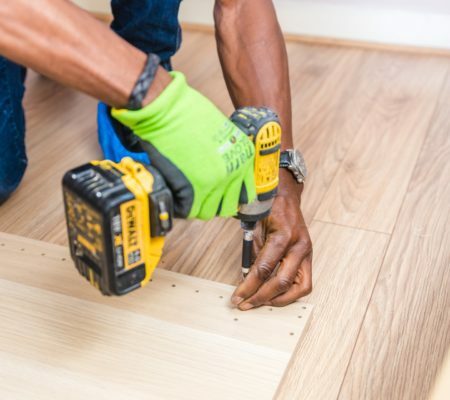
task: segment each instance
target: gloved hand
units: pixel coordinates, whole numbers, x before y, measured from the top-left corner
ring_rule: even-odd
[[[137,111],[112,109],[112,116],[129,128],[140,138],[141,145],[148,154],[152,163],[163,175],[174,196],[175,216],[183,218],[211,219],[216,215],[227,217],[235,215],[240,202],[252,202],[256,197],[254,177],[254,146],[251,140],[206,98],[198,92],[189,87],[183,74],[179,72],[171,72],[173,80],[155,100],[145,107]]]

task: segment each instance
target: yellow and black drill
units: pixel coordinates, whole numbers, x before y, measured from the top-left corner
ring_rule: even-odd
[[[162,176],[154,167],[137,162],[129,158],[125,158],[119,163],[108,161],[93,161],[67,172],[63,179],[63,193],[70,250],[77,269],[90,283],[106,295],[122,295],[141,287],[148,283],[162,255],[165,236],[171,231],[173,224],[173,197]],[[255,180],[257,192],[257,198],[253,203],[241,205],[238,211],[238,217],[244,230],[243,261],[243,271],[246,275],[251,265],[253,231],[257,222],[269,215],[278,184],[281,131],[279,120],[275,113],[266,108],[247,107],[237,110],[230,119],[251,138],[255,145]]]

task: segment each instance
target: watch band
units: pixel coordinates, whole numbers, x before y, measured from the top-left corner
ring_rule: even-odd
[[[282,151],[280,154],[280,168],[288,168],[290,164],[290,155],[288,151]]]
[[[147,94],[150,87],[155,77],[156,73],[161,61],[159,56],[155,54],[149,53],[146,63],[143,70],[136,83],[131,93],[126,107],[130,110],[138,110],[142,108],[142,103]]]
[[[280,168],[284,168],[289,170],[297,182],[297,183],[301,184],[305,182],[305,179],[307,175],[307,171],[305,163],[302,154],[298,151],[294,149],[289,149],[280,153]]]

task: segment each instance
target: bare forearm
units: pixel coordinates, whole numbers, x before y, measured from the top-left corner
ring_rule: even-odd
[[[0,54],[16,62],[29,67],[64,84],[75,88],[117,107],[125,105],[136,81],[144,66],[146,55],[126,42],[111,31],[108,27],[96,20],[87,13],[66,0],[5,0],[0,2]],[[153,90],[157,92],[159,79]],[[158,71],[159,78],[165,72]]]
[[[216,34],[219,54],[226,82],[233,102],[236,107],[251,105],[256,106],[267,106],[273,109],[279,114],[283,128],[282,149],[292,148],[292,123],[290,87],[287,55],[284,41],[271,0],[217,0],[215,7]]]

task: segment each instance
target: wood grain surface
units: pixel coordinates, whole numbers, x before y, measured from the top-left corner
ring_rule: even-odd
[[[450,87],[450,79],[447,79],[432,125],[413,173],[399,218],[394,230],[384,262],[343,384],[340,399],[347,399],[359,396],[365,399],[423,399],[427,396],[450,343],[450,193]]]
[[[249,312],[242,312],[230,307],[228,301],[234,287],[158,269],[147,288],[121,298],[103,297],[76,273],[69,259],[68,251],[61,247],[1,233],[0,238],[0,257],[3,261],[0,273],[0,319],[5,322],[0,329],[0,398],[29,399],[65,398],[64,392],[70,392],[69,398],[80,399],[89,392],[91,397],[95,393],[101,398],[120,399],[128,391],[127,398],[178,399],[218,398],[271,399],[296,344],[301,337],[310,318],[312,305],[298,302],[286,308],[273,308],[265,307]]]
[[[295,144],[305,155],[310,173],[302,198],[302,209],[314,241],[313,277],[315,290],[306,300],[315,304],[316,308],[310,329],[299,347],[278,391],[279,399],[406,399],[425,398],[449,345],[449,308],[448,298],[450,254],[448,231],[449,182],[448,153],[450,90],[450,58],[294,42],[287,42],[292,88]],[[64,245],[66,241],[60,182],[64,170],[101,156],[96,140],[96,102],[30,72],[27,81],[26,108],[29,167],[22,186],[0,210],[0,231]],[[209,222],[178,221],[168,238],[160,268],[234,285],[240,281],[241,232],[238,221],[217,219]],[[222,76],[212,34],[186,31],[182,49],[173,60],[174,67],[185,72],[191,84],[210,98],[228,115],[233,110]],[[70,290],[70,296],[105,306],[93,292],[80,298],[87,286],[75,275],[66,276],[61,269],[34,282],[32,288],[65,296],[55,286],[54,281],[62,279],[64,290]],[[125,312],[155,312],[144,294],[114,304]],[[22,271],[8,271],[9,280],[20,285]],[[18,365],[17,356],[9,355],[8,366]],[[32,378],[32,361],[22,372]]]
[[[419,152],[432,119],[436,104],[436,97],[440,92],[448,67],[448,61],[444,59],[420,58],[403,55],[395,58],[385,55],[377,72],[376,80],[382,81],[366,118],[339,169],[316,215],[319,220],[388,233],[392,231]]]
[[[364,231],[317,222],[312,223],[311,232],[315,245],[314,276],[314,288],[312,294],[305,299],[316,304],[310,327],[295,353],[289,368],[279,389],[277,399],[335,399],[339,392],[339,388],[345,373],[360,326],[354,322],[363,320],[377,276],[388,238],[385,234]]]

